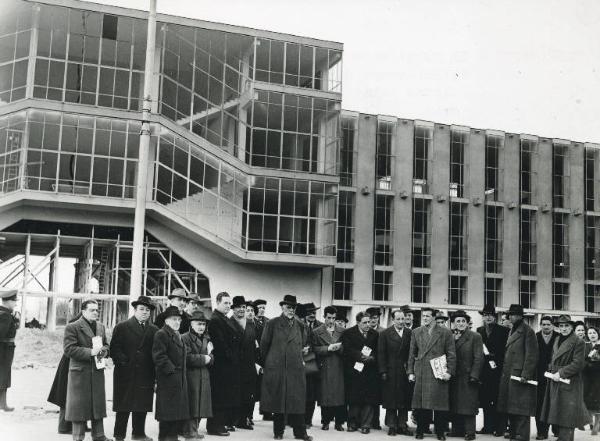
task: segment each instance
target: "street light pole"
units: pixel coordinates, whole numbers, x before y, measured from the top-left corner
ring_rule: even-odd
[[[136,184],[134,229],[130,286],[130,301],[136,300],[140,294],[142,283],[143,245],[145,226],[146,198],[148,175],[150,136],[150,118],[152,107],[152,88],[154,68],[155,43],[156,35],[156,10],[157,0],[150,0],[150,7],[148,19],[147,42],[145,65],[143,98],[142,117],[142,126],[140,136],[139,153]]]

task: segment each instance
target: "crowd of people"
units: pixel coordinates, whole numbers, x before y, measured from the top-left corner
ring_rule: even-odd
[[[274,439],[282,439],[286,426],[291,426],[295,439],[313,440],[306,430],[312,427],[316,405],[321,407],[320,429],[363,433],[382,429],[380,407],[384,409],[388,436],[403,435],[422,439],[429,433],[444,441],[447,436],[474,440],[477,433],[521,441],[529,440],[531,416],[535,418],[538,440],[548,439],[550,428],[559,441],[573,441],[576,427],[582,430],[590,423],[593,436],[600,426],[600,346],[598,329],[573,320],[567,315],[541,317],[538,334],[525,322],[523,306],[512,304],[499,323],[494,305],[486,305],[480,312],[483,325],[473,331],[471,316],[461,309],[447,316],[429,307],[420,309],[420,326],[414,326],[415,313],[408,305],[391,311],[389,328],[380,326],[381,309],[372,307],[355,315],[356,324],[346,329],[349,320],[332,305],[322,309],[322,322],[316,318],[320,309],[312,303],[299,304],[295,296],[286,294],[279,304],[282,315],[269,319],[265,317],[266,301],[219,293],[209,319],[198,296],[177,288],[169,297],[169,306],[152,320],[156,307],[151,297],[141,296],[133,302],[134,316],[116,325],[109,343],[105,327],[98,320],[98,303],[94,300],[83,301],[80,315],[65,327],[63,353],[48,400],[60,407],[58,432],[72,434],[74,441],[83,440],[87,429],[91,431],[93,441],[106,441],[103,424],[106,413],[104,370],[108,356],[113,360],[113,410],[116,414],[113,436],[117,441],[125,439],[131,415],[132,440],[151,441],[145,430],[147,414],[153,411],[159,426],[159,441],[204,438],[199,429],[201,419],[206,419],[206,434],[225,437],[236,431],[253,430],[256,403],[263,419],[272,421]],[[0,291],[0,410],[11,411],[6,402],[16,329],[11,313],[16,304],[16,292]],[[483,409],[483,426],[476,431],[476,417]]]

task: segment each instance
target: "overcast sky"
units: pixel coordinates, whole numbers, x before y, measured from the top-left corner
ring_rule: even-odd
[[[600,143],[600,0],[302,0],[158,0],[158,12],[344,42],[343,87],[343,108],[363,112],[538,135]],[[145,9],[149,6],[149,0],[97,0],[101,3]]]

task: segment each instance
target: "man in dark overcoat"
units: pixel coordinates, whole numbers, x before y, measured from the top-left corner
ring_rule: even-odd
[[[382,396],[383,406],[386,410],[385,423],[388,427],[388,435],[393,436],[397,434],[412,435],[407,425],[408,413],[410,406],[410,386],[406,370],[408,362],[412,331],[404,326],[404,312],[400,309],[392,311],[392,325],[379,335],[378,348],[378,366],[382,381]]]
[[[156,404],[155,417],[159,424],[159,441],[178,441],[178,431],[189,418],[189,400],[187,382],[187,355],[184,343],[179,332],[181,321],[181,312],[176,306],[170,306],[165,310],[163,327],[156,332],[153,344],[152,355],[156,371]]]
[[[451,321],[454,327],[454,333],[457,363],[456,372],[450,383],[450,404],[452,424],[452,431],[450,436],[464,437],[465,440],[470,441],[475,439],[475,421],[479,406],[479,382],[481,370],[484,363],[483,345],[481,335],[468,329],[470,318],[463,309],[451,314]]]
[[[193,438],[202,438],[198,431],[201,418],[207,418],[212,417],[212,408],[210,382],[210,376],[208,368],[213,363],[212,344],[206,331],[207,323],[206,317],[202,311],[195,311],[190,318],[190,330],[181,336],[186,349],[186,369],[190,415],[190,419],[186,421],[183,428],[183,432],[186,439]]]
[[[287,294],[280,303],[282,310],[282,315],[268,321],[262,335],[260,346],[264,372],[261,394],[260,409],[273,414],[274,439],[282,439],[285,427],[285,419],[287,415],[287,423],[292,426],[295,438],[311,441],[312,437],[307,434],[304,420],[306,383],[303,354],[308,353],[308,336],[304,324],[295,316],[295,309],[298,304],[295,296]]]
[[[11,372],[15,348],[15,338],[17,330],[17,322],[13,314],[17,301],[17,290],[0,289],[0,296],[2,303],[0,306],[0,411],[9,412],[15,409],[7,405],[7,390],[11,385]]]
[[[230,319],[237,329],[240,336],[240,374],[240,406],[237,414],[235,418],[235,427],[248,430],[253,430],[253,426],[251,426],[248,417],[252,415],[255,406],[256,398],[256,385],[257,381],[256,362],[257,349],[256,330],[253,322],[246,319],[246,301],[244,296],[234,296],[232,303],[233,314]]]
[[[552,374],[547,386],[541,413],[541,420],[558,427],[558,441],[574,441],[574,429],[590,423],[591,417],[584,403],[583,396],[583,385],[582,372],[585,366],[585,342],[573,333],[575,326],[569,315],[560,315],[556,323],[558,326],[560,335],[554,344],[551,361],[547,371]]]
[[[177,288],[172,290],[168,297],[169,302],[169,306],[174,306],[178,308],[181,313],[181,319],[180,334],[186,333],[189,329],[189,317],[184,311],[188,303],[190,298],[186,291],[182,288]],[[153,323],[160,329],[163,327],[166,315],[166,310],[157,315]]]
[[[370,316],[370,327],[378,333],[385,331],[385,327],[381,326],[381,318],[382,312],[380,307],[369,307],[366,311]],[[380,391],[379,403],[374,407],[374,412],[372,420],[371,427],[376,430],[380,430],[382,429],[380,421],[380,409],[382,385],[380,381],[379,389]]]
[[[496,323],[497,317],[495,306],[492,304],[488,304],[479,312],[482,316],[483,326],[477,328],[477,332],[481,335],[484,348],[484,356],[485,358],[480,378],[481,384],[479,395],[480,403],[483,410],[483,428],[477,433],[484,434],[491,434],[495,433],[500,436],[504,435],[506,427],[506,417],[498,414],[497,407],[498,393],[501,373],[504,362],[504,356],[506,348],[506,342],[508,338],[509,329]]]
[[[113,410],[116,414],[114,430],[115,441],[123,441],[126,435],[129,414],[132,414],[132,439],[148,441],[145,431],[145,423],[147,412],[152,412],[154,399],[155,369],[152,357],[152,351],[154,336],[159,329],[149,322],[151,311],[155,309],[150,297],[142,296],[132,303],[134,310],[134,315],[127,320],[116,325],[114,329],[110,345],[110,354],[114,362],[113,379]]]
[[[345,330],[342,336],[342,343],[344,359],[346,402],[349,406],[348,421],[348,432],[359,430],[365,434],[369,433],[373,422],[374,407],[379,405],[380,396],[379,381],[379,375],[377,367],[378,333],[370,327],[370,316],[365,312],[359,312],[356,317],[356,325]]]
[[[320,377],[319,373],[313,373],[306,376],[306,386],[307,384],[306,396],[305,423],[309,429],[312,425],[312,421],[316,404],[320,381]],[[316,314],[320,307],[318,307],[312,302],[301,305],[304,317],[302,319],[305,325],[305,329],[307,330],[309,342],[312,342],[312,334],[314,330],[323,324],[323,323],[316,318]],[[310,350],[312,351],[312,346]]]
[[[240,374],[240,347],[241,335],[238,328],[227,316],[231,308],[232,302],[231,296],[226,292],[219,292],[216,298],[216,307],[208,324],[208,334],[212,340],[214,360],[210,369],[213,416],[207,420],[207,432],[212,435],[227,436],[230,431],[235,431],[234,424],[241,405]]]
[[[454,339],[451,331],[446,327],[437,325],[433,317],[434,311],[430,306],[422,309],[421,314],[422,326],[412,331],[408,367],[409,381],[415,382],[412,405],[417,423],[416,439],[423,439],[423,434],[428,428],[430,415],[430,411],[434,411],[434,421],[435,429],[438,440],[445,440],[445,430],[447,425],[449,406],[449,382],[456,369],[456,356]],[[446,372],[442,374],[440,378],[435,378],[430,361],[443,356],[446,358]]]
[[[531,380],[536,380],[536,374],[539,350],[535,333],[523,320],[524,310],[521,305],[514,304],[509,307],[508,314],[512,325],[507,343],[503,369],[499,387],[498,410],[508,415],[510,430],[510,439],[521,441],[529,441],[530,433],[530,417],[535,416],[536,408],[537,389],[535,385],[527,382]],[[517,381],[511,377],[519,378]]]
[[[108,356],[109,349],[104,325],[98,321],[98,304],[96,300],[87,300],[82,303],[82,317],[76,321],[67,325],[65,329],[63,345],[64,353],[69,359],[69,368],[65,415],[65,419],[72,422],[72,434],[75,441],[84,440],[86,421],[91,421],[92,439],[100,441],[109,439],[104,436],[103,420],[106,416],[105,383],[103,363],[103,359]]]
[[[548,367],[551,362],[554,344],[559,335],[554,329],[553,318],[547,315],[540,318],[540,330],[536,334],[539,351],[539,356],[537,366],[537,378],[538,383],[537,390],[536,423],[537,433],[536,440],[542,440],[547,439],[549,427],[540,417],[548,380],[544,375],[548,370]]]
[[[343,360],[343,348],[341,342],[341,337],[344,330],[335,325],[337,309],[331,305],[324,308],[324,324],[315,329],[312,334],[312,344],[320,371],[318,395],[319,404],[321,408],[321,418],[322,430],[329,430],[330,423],[335,419],[335,430],[343,431],[343,424],[346,417]]]

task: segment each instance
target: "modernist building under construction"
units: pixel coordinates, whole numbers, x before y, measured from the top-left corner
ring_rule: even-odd
[[[600,145],[341,111],[343,44],[334,42],[158,14],[152,85],[151,136],[143,252],[143,292],[161,298],[177,286],[209,298],[220,291],[269,300],[269,314],[275,314],[279,298],[292,292],[303,302],[332,303],[351,311],[373,304],[385,307],[431,304],[444,309],[477,309],[489,301],[501,308],[520,301],[533,314],[561,310],[593,321],[600,309]],[[54,327],[58,298],[75,300],[92,294],[103,299],[103,317],[111,324],[126,314],[129,288],[148,20],[146,12],[71,0],[9,1],[0,22],[0,284],[19,287],[23,297],[48,297],[44,320]],[[57,262],[64,256],[76,261],[71,290],[59,288]]]

